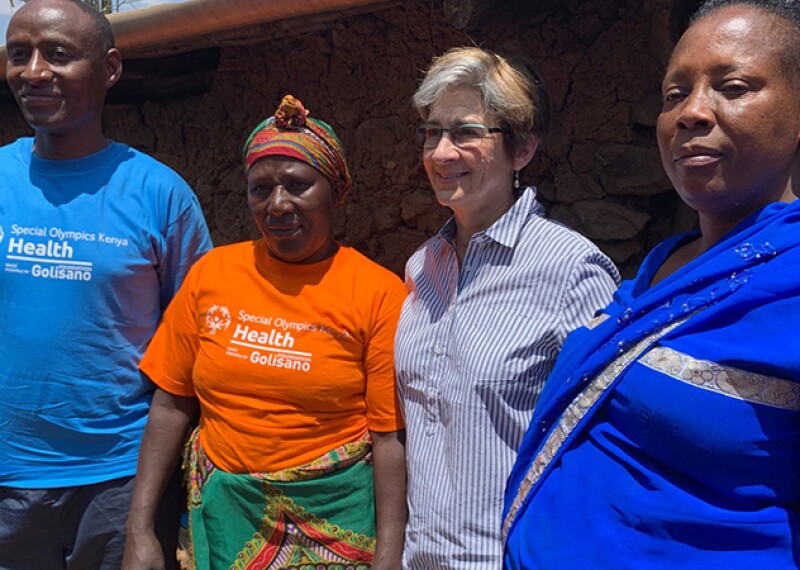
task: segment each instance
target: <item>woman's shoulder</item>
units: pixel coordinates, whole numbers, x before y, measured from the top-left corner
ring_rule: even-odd
[[[548,252],[548,257],[559,258],[573,258],[578,254],[588,254],[599,253],[599,248],[587,237],[567,224],[552,217],[548,217],[542,204],[538,201],[536,189],[528,188],[524,194],[519,199],[517,215],[522,217],[521,221],[517,246],[529,250],[542,250]]]
[[[339,297],[348,305],[349,309],[363,315],[378,315],[387,311],[392,312],[398,311],[406,297],[407,291],[403,282],[397,275],[353,248],[342,246],[336,254],[335,269],[326,280],[330,295]]]
[[[346,246],[342,246],[337,254],[340,258],[340,264],[341,270],[347,273],[353,280],[366,286],[373,286],[379,289],[396,289],[401,288],[405,290],[402,281],[399,276],[390,270],[371,259],[354,248]]]
[[[573,275],[588,266],[601,268],[615,280],[619,282],[619,272],[613,261],[592,241],[587,237],[559,221],[541,217],[532,217],[526,224],[517,243],[515,255],[519,259],[521,265],[537,273],[544,271],[563,276]]]
[[[428,266],[434,260],[440,260],[444,247],[450,247],[447,240],[440,231],[426,239],[409,257],[405,266],[406,275],[412,274],[422,270],[426,263],[426,259]]]
[[[210,271],[217,272],[221,270],[221,266],[228,266],[232,263],[249,262],[252,264],[254,243],[253,241],[246,241],[220,245],[214,247],[203,255],[192,267],[192,272],[196,273]]]
[[[592,253],[600,251],[596,244],[590,239],[568,225],[556,219],[545,217],[532,216],[523,230],[520,242],[528,247],[548,248],[552,250],[553,254],[566,257],[571,256],[578,252]]]

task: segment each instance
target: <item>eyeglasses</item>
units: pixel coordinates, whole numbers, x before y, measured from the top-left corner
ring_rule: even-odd
[[[495,127],[487,127],[484,125],[475,123],[457,125],[450,128],[445,128],[434,125],[421,125],[416,130],[417,138],[423,149],[433,149],[437,147],[444,133],[448,132],[451,143],[455,146],[462,149],[477,148],[486,136],[496,133],[508,133],[510,129]]]

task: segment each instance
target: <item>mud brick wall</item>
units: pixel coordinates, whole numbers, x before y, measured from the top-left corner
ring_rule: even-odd
[[[608,0],[518,3],[522,7],[505,14],[483,14],[482,19],[459,30],[446,16],[441,1],[409,0],[399,6],[332,22],[315,31],[244,46],[222,47],[219,66],[210,89],[203,94],[160,101],[108,106],[104,118],[108,136],[152,154],[181,173],[197,191],[216,245],[258,236],[246,206],[246,187],[240,158],[242,141],[256,124],[273,112],[282,96],[290,92],[302,99],[313,115],[332,123],[346,147],[355,185],[348,203],[338,212],[335,230],[339,239],[401,274],[407,256],[446,219],[448,212],[434,202],[412,134],[418,120],[409,100],[431,57],[453,46],[474,44],[530,59],[540,68],[553,99],[554,123],[544,148],[524,174],[524,179],[537,185],[551,216],[566,223],[598,243],[629,277],[654,244],[675,232],[693,228],[696,216],[681,204],[662,171],[655,140],[655,121],[660,105],[660,76],[672,45],[668,33],[671,2],[667,0]],[[0,100],[0,143],[29,132],[9,96]]]

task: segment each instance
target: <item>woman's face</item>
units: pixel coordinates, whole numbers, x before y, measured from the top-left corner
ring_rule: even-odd
[[[693,25],[681,39],[672,56],[663,84],[664,107],[658,119],[658,141],[665,170],[684,201],[700,213],[701,218],[728,229],[767,203],[783,199],[790,193],[789,178],[795,166],[800,135],[800,100],[794,71],[781,62],[786,49],[785,42],[768,40],[783,34],[785,23],[771,13],[752,7],[739,5],[716,10]]]
[[[289,263],[306,264],[324,260],[335,253],[336,245],[332,236],[333,200],[331,184],[325,176],[306,163],[290,158],[276,156],[259,159],[250,169],[247,175],[248,187],[248,204],[254,219],[266,241],[269,254],[276,259]]]
[[[452,142],[448,134],[444,134],[435,148],[423,149],[423,163],[438,202],[454,211],[457,221],[481,229],[487,227],[501,216],[513,203],[513,177],[515,169],[522,168],[525,163],[517,166],[506,147],[502,133],[492,133],[483,138],[479,146],[472,148],[458,148]],[[470,88],[459,87],[445,91],[431,107],[425,124],[448,128],[465,124],[481,124],[487,127],[501,127],[497,119],[485,113],[480,92]]]

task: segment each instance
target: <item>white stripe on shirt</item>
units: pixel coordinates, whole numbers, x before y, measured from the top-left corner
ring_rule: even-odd
[[[403,566],[410,570],[459,569],[501,569],[500,521],[504,486],[539,394],[567,333],[584,324],[609,301],[620,276],[611,261],[586,239],[557,222],[547,220],[530,187],[496,223],[471,237],[460,272],[452,241],[456,227],[452,219],[411,257],[406,266],[406,282],[411,292],[404,305],[396,338],[395,359],[406,421],[409,513]]]

